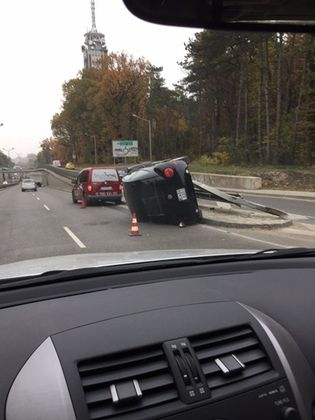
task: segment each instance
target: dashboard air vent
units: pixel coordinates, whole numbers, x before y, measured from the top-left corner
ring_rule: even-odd
[[[87,404],[90,417],[92,420],[101,419],[127,413],[133,411],[138,411],[149,407],[163,404],[178,399],[178,394],[163,351],[161,346],[152,346],[148,347],[92,359],[85,360],[78,362],[78,368]]]
[[[265,350],[253,330],[248,326],[235,328],[213,333],[199,335],[189,338],[193,347],[213,396],[220,394],[233,385],[234,391],[237,384],[239,389],[241,385],[246,385],[250,379],[255,377],[263,380],[263,374],[267,380],[268,372],[275,373]]]

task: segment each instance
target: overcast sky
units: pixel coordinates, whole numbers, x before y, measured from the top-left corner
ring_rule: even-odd
[[[61,87],[64,81],[76,76],[83,63],[81,49],[84,39],[84,34],[91,26],[90,0],[1,0],[0,5],[0,46],[1,56],[0,79],[0,123],[4,124],[0,129],[0,149],[16,148],[11,154],[13,158],[17,156],[16,152],[22,155],[39,152],[39,141],[51,135],[50,121],[54,113],[60,110],[62,98]],[[196,31],[191,29],[164,27],[143,22],[131,15],[121,0],[96,0],[96,24],[98,31],[105,34],[108,50],[118,52],[123,51],[136,57],[144,56],[154,65],[165,67],[163,75],[169,86],[184,76],[177,64],[185,55],[184,44]]]

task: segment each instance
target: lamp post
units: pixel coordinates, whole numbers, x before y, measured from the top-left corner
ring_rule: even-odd
[[[10,159],[10,152],[15,149],[14,148],[13,146],[11,149],[1,148],[5,151],[6,151],[8,159]]]
[[[97,136],[93,135],[94,145],[94,162],[96,166],[98,162],[97,150],[96,137]]]
[[[144,121],[148,123],[149,133],[149,149],[150,161],[152,161],[152,126],[151,121],[150,119],[146,119],[135,114],[132,114],[131,116],[140,120]]]

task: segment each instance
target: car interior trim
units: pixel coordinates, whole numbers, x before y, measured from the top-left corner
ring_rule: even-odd
[[[254,317],[261,326],[265,332],[272,344],[281,362],[286,375],[289,382],[298,407],[300,413],[301,419],[307,419],[309,418],[306,411],[301,394],[299,390],[299,387],[295,379],[295,376],[292,370],[289,362],[278,340],[274,334],[271,330],[267,325],[263,319],[263,315],[259,311],[244,304],[240,302],[237,302]]]
[[[33,353],[29,358],[15,379],[9,393],[6,406],[6,420],[54,420],[58,419],[67,420],[75,420],[76,418],[68,389],[60,362],[51,338],[47,338]]]

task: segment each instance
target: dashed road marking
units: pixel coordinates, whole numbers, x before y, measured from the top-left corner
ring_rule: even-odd
[[[45,204],[43,205],[46,210],[49,211],[50,211],[50,208],[46,205]]]
[[[40,201],[40,198],[38,197],[35,198]]]
[[[86,248],[86,247],[83,243],[67,226],[62,227],[64,228],[64,229],[67,233],[80,248]]]
[[[205,228],[206,228],[230,235],[235,236],[240,238],[270,245],[274,247],[281,248],[289,248],[291,247],[287,246],[273,242],[268,241],[255,238],[245,235],[234,232],[229,231],[227,230],[221,229],[207,225],[201,225]]]

